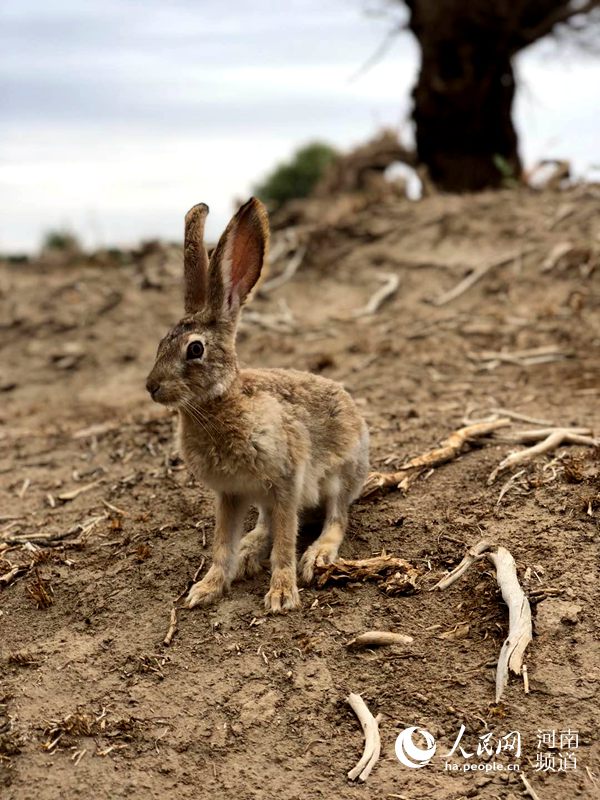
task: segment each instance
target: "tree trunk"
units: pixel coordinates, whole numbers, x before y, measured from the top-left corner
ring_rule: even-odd
[[[417,84],[413,92],[418,159],[427,166],[432,180],[441,190],[463,192],[499,187],[507,177],[520,175],[521,167],[517,146],[517,138],[511,115],[515,89],[510,46],[500,32],[476,24],[473,19],[466,19],[460,10],[460,3],[445,1],[414,0],[411,4],[411,27],[421,47],[421,66]]]

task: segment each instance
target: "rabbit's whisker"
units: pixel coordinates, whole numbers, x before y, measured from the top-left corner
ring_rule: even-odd
[[[202,414],[201,410],[197,407],[188,399],[184,398],[182,401],[184,408],[206,433],[214,444],[217,444],[216,436],[218,436],[218,432],[215,426],[206,416]]]

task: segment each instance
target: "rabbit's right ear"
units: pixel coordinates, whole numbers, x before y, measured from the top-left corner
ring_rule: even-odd
[[[241,307],[258,281],[267,254],[269,241],[269,228],[267,212],[263,204],[256,198],[250,198],[238,211],[231,220],[211,256],[208,276],[208,306],[218,315],[235,321]]]
[[[184,305],[186,314],[194,314],[205,306],[207,295],[208,255],[203,240],[205,222],[209,209],[206,204],[201,203],[192,207],[185,216],[184,261]]]

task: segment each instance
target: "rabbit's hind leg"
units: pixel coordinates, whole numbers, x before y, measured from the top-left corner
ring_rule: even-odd
[[[328,487],[329,493],[326,499],[326,512],[324,524],[321,534],[305,551],[300,561],[299,568],[302,579],[306,584],[310,584],[314,576],[314,566],[324,566],[335,561],[346,531],[348,516],[348,510],[351,500],[351,489],[338,478],[330,481]]]
[[[234,580],[238,580],[256,575],[264,569],[262,562],[268,560],[270,554],[272,543],[270,520],[270,514],[267,509],[260,507],[257,522],[253,530],[246,534],[241,542],[237,569]]]

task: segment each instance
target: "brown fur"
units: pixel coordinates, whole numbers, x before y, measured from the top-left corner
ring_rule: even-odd
[[[256,573],[270,551],[272,569],[271,586],[264,603],[274,612],[300,605],[296,582],[296,542],[299,512],[318,507],[326,512],[322,535],[308,549],[300,562],[303,579],[311,581],[315,563],[327,563],[335,559],[345,531],[349,504],[358,496],[368,469],[368,431],[355,405],[342,386],[325,378],[294,370],[238,369],[235,347],[235,333],[240,309],[259,277],[268,243],[268,222],[263,205],[253,198],[232,219],[214,252],[208,268],[205,307],[181,320],[162,341],[147,386],[155,400],[179,408],[182,453],[192,473],[217,493],[217,509],[212,565],[205,578],[193,586],[188,596],[188,606],[210,603],[222,595],[234,578]],[[259,518],[255,529],[240,542],[245,514],[251,505],[259,508]],[[202,358],[186,359],[187,347],[196,340],[204,345]],[[197,270],[186,268],[186,280],[197,280]],[[188,286],[185,297],[199,296],[196,287]]]

